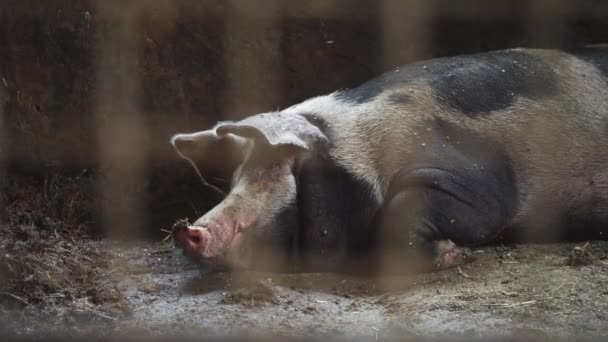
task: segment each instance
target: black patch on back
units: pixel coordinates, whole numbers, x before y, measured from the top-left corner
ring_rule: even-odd
[[[391,104],[398,105],[402,105],[407,104],[411,101],[411,97],[407,94],[403,93],[393,93],[395,94],[391,94],[388,98],[388,100]]]
[[[368,102],[372,100],[386,90],[391,88],[400,84],[406,84],[415,78],[416,74],[413,65],[410,65],[403,69],[398,68],[393,71],[385,73],[355,88],[344,90],[338,93],[335,97],[339,100],[347,102],[360,104]]]
[[[518,194],[511,162],[500,146],[489,139],[474,132],[460,128],[448,122],[438,119],[433,126],[432,140],[427,144],[427,152],[409,163],[395,178],[390,185],[388,199],[394,198],[399,193],[406,202],[396,214],[408,216],[416,215],[420,216],[421,227],[414,227],[425,239],[432,240],[450,239],[459,245],[472,245],[487,242],[509,223],[516,211]],[[408,209],[413,204],[422,205],[422,211],[408,214]]]
[[[447,104],[468,116],[473,117],[482,113],[487,113],[508,108],[516,96],[521,96],[533,99],[541,99],[555,94],[557,88],[555,75],[550,66],[536,57],[520,51],[500,51],[477,55],[473,58],[456,58],[449,67],[439,66],[437,73],[432,70],[435,66],[429,67],[434,75],[430,80],[430,84],[438,97]]]
[[[587,47],[571,50],[570,53],[576,57],[584,61],[593,65],[598,68],[604,78],[608,79],[608,48],[598,47]]]
[[[382,75],[355,88],[343,91],[337,94],[337,98],[346,102],[363,103],[373,100],[376,96],[388,89],[409,84],[415,81],[422,81],[430,85],[440,100],[469,116],[474,117],[479,114],[504,109],[510,106],[515,96],[521,96],[533,99],[538,99],[553,95],[557,90],[555,76],[550,66],[538,58],[523,51],[503,50],[478,54],[440,58],[409,64]]]

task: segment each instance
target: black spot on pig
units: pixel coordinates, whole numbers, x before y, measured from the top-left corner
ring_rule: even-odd
[[[604,78],[608,79],[608,48],[598,47],[589,47],[585,48],[573,49],[570,53],[580,59],[597,67],[602,74]]]
[[[407,104],[411,101],[411,97],[407,94],[403,93],[393,93],[395,94],[391,94],[388,98],[388,100],[391,104],[398,105],[403,105]]]
[[[387,72],[355,88],[341,91],[336,96],[337,99],[345,102],[360,104],[371,101],[386,90],[408,84],[421,78],[428,75],[424,62],[418,62],[402,66],[392,71]],[[433,63],[442,64],[445,59],[440,58],[430,61]]]
[[[509,107],[516,96],[538,99],[553,95],[556,91],[555,75],[550,66],[540,59],[525,52],[514,50],[504,50],[487,53],[452,57],[437,58],[428,61],[412,63],[386,73],[358,87],[340,92],[336,97],[340,100],[360,104],[370,101],[387,89],[409,85],[413,82],[422,81],[430,85],[438,97],[445,103],[469,116],[474,117],[481,113],[488,113]]]
[[[301,231],[299,241],[301,250],[314,259],[321,258],[323,265],[318,265],[329,270],[344,260],[340,258],[353,253],[365,253],[359,248],[370,247],[367,237],[374,216],[379,206],[369,186],[362,181],[357,179],[343,168],[335,164],[335,162],[321,153],[303,162],[297,172],[298,194],[298,204],[300,215],[300,225],[307,228]]]
[[[369,81],[361,86],[351,89],[347,89],[339,92],[336,96],[337,99],[346,102],[360,104],[368,102],[372,100],[377,96],[383,92],[390,84],[386,83],[383,78],[380,78]]]
[[[453,59],[454,63],[448,67],[440,64],[436,71],[434,66],[429,66],[430,72],[434,75],[430,78],[429,83],[438,97],[445,103],[471,117],[508,108],[516,96],[526,97],[532,99],[541,99],[555,94],[557,88],[555,75],[550,66],[538,58],[524,52],[512,51],[501,51],[468,57],[458,57]]]

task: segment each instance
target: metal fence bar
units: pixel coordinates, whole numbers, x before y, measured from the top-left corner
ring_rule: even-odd
[[[226,60],[227,88],[225,93],[226,105],[224,112],[226,118],[241,118],[255,113],[262,110],[274,109],[281,96],[281,79],[282,63],[280,45],[280,30],[275,29],[279,24],[279,13],[280,9],[278,0],[270,0],[258,2],[249,2],[232,0],[229,2],[231,13],[226,18],[224,52]],[[262,39],[270,42],[264,54],[259,54],[256,45]]]
[[[9,85],[7,80],[4,75],[0,75],[0,191],[5,191],[6,181],[6,170],[8,154],[8,141],[7,134],[5,126],[6,122],[4,109],[5,105],[8,100],[8,94],[7,94]],[[4,206],[7,203],[4,203],[3,196],[0,196],[0,205]],[[0,222],[3,222],[4,218],[0,217]],[[1,215],[5,211],[2,211]]]
[[[381,57],[379,61],[381,70],[391,69],[415,60],[419,60],[430,56],[432,37],[432,16],[434,9],[434,1],[418,0],[385,0],[380,3],[378,12],[382,45]],[[413,262],[400,258],[397,254],[387,250],[380,257],[379,263],[381,286],[388,288],[401,285],[396,283],[401,280],[392,277],[384,277],[397,269],[405,270],[415,266]],[[383,241],[389,241],[391,237],[382,237]]]
[[[144,170],[147,154],[148,139],[146,122],[138,104],[138,93],[139,87],[137,67],[138,40],[134,28],[137,11],[135,3],[120,3],[112,1],[100,1],[95,3],[105,26],[99,30],[106,30],[103,35],[104,39],[100,43],[100,53],[96,64],[98,89],[94,108],[98,129],[99,155],[101,170],[99,192],[102,197],[102,205],[103,227],[110,236],[119,234],[139,232],[143,229],[144,216],[142,206],[143,202],[141,184],[146,184],[141,179],[146,176]]]
[[[571,1],[557,0],[531,0],[526,3],[526,13],[528,30],[527,35],[532,45],[539,47],[562,47],[567,40],[567,30],[566,19],[576,11],[576,6]]]
[[[238,119],[264,111],[272,111],[277,109],[277,105],[282,95],[282,58],[280,46],[281,32],[278,28],[280,21],[280,2],[276,0],[268,0],[256,2],[232,0],[228,3],[230,13],[226,16],[224,40],[224,54],[226,61],[227,87],[225,91],[226,108],[222,109],[224,113],[223,117],[227,119]],[[282,261],[274,250],[265,247],[264,251],[258,248],[257,253],[265,252],[264,262],[271,263]],[[236,277],[235,282],[250,286],[251,279]],[[265,51],[261,55],[256,45],[264,40]]]
[[[434,9],[434,1],[418,0],[385,0],[380,3],[379,17],[378,19],[381,24],[382,44],[382,63],[383,69],[397,66],[413,60],[425,58],[429,56],[432,38],[431,14]]]

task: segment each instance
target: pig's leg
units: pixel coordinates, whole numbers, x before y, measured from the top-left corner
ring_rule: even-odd
[[[474,246],[487,242],[497,235],[510,221],[514,213],[515,193],[511,179],[489,170],[475,172],[470,170],[427,167],[411,170],[403,175],[399,183],[399,190],[395,192],[384,209],[380,230],[382,247],[405,250],[405,254],[417,256],[420,262],[429,262],[434,267],[443,268],[455,266],[461,261],[462,251],[460,247]]]

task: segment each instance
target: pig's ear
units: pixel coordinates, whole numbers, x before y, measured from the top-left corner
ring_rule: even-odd
[[[219,125],[216,129],[219,135],[229,134],[229,133],[258,141],[262,141],[272,146],[282,147],[285,146],[293,147],[304,150],[311,150],[314,146],[327,143],[328,139],[320,129],[311,123],[304,117],[297,114],[272,113],[270,114],[262,114],[250,117],[235,123],[226,123]]]
[[[248,142],[245,138],[230,134],[217,135],[214,129],[205,131],[186,134],[177,134],[172,137],[170,141],[178,154],[191,163],[205,184],[209,185],[224,192],[229,188],[232,175],[235,169],[243,162],[247,148]]]

